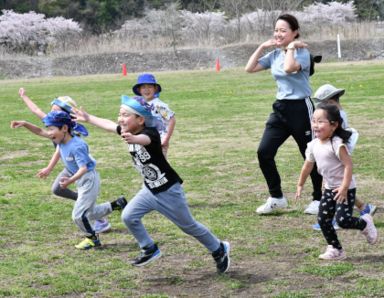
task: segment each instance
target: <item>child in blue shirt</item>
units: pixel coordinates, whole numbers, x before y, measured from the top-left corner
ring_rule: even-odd
[[[76,108],[77,106],[76,102],[72,98],[68,96],[61,96],[54,99],[51,103],[51,111],[64,111],[71,115],[72,108]],[[30,111],[40,119],[42,119],[47,115],[28,97],[24,88],[19,88],[19,96],[23,101]],[[60,197],[67,198],[72,200],[76,200],[78,195],[77,193],[69,189],[63,189],[59,186],[60,174],[52,185],[52,192],[56,195]],[[46,178],[51,172],[60,158],[59,152],[56,149],[56,151],[47,167],[39,170],[37,176],[40,178]],[[95,230],[99,233],[105,232],[111,229],[111,225],[107,219],[101,219],[95,221]],[[72,130],[75,134],[84,136],[88,136],[88,132],[86,128],[80,124],[76,123],[75,127]],[[36,132],[41,133],[42,131],[37,127],[31,124],[25,127],[35,134]],[[14,124],[16,128],[17,123],[15,120]],[[42,137],[48,137],[43,134]],[[63,175],[67,174],[64,171]]]
[[[186,233],[194,237],[210,251],[216,263],[218,273],[223,273],[227,271],[230,265],[230,260],[229,256],[230,246],[228,242],[219,240],[212,232],[203,225],[195,220],[190,212],[182,186],[182,180],[163,155],[159,133],[155,127],[151,127],[153,118],[150,111],[136,100],[123,95],[117,124],[113,121],[88,114],[84,111],[75,111],[78,120],[85,121],[113,133],[117,133],[127,144],[135,167],[144,178],[144,183],[141,189],[128,204],[122,214],[122,220],[138,242],[141,249],[141,254],[130,263],[135,266],[143,266],[162,256],[160,250],[155,242],[149,235],[142,222],[142,217],[155,209],[174,223]]]
[[[90,154],[87,143],[81,138],[72,134],[72,130],[75,125],[68,113],[61,111],[50,111],[42,120],[46,127],[46,130],[42,130],[37,134],[48,137],[56,144],[61,158],[65,166],[65,175],[60,172],[59,187],[65,189],[72,184],[76,184],[78,196],[73,209],[72,218],[75,223],[79,228],[85,234],[86,238],[75,247],[83,250],[97,247],[101,245],[98,234],[94,231],[94,221],[103,218],[112,212],[112,210],[122,210],[127,203],[125,198],[121,197],[115,201],[96,205],[96,200],[99,192],[100,184],[99,174],[95,171],[96,162]],[[19,121],[20,125],[29,128],[30,123]]]

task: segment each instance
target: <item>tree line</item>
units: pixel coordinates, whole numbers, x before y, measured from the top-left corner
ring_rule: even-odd
[[[84,30],[96,34],[104,33],[121,27],[124,22],[130,19],[144,17],[147,9],[165,9],[170,5],[176,5],[182,10],[187,10],[192,12],[221,11],[230,17],[236,17],[248,12],[259,9],[268,10],[298,10],[305,6],[315,3],[327,3],[336,2],[345,3],[349,0],[332,1],[326,0],[319,0],[315,1],[309,0],[145,0],[141,1],[137,0],[0,0],[0,10],[12,10],[19,13],[24,13],[32,11],[46,15],[48,17],[54,17],[61,16],[65,18],[74,20],[81,25]],[[357,16],[361,20],[384,20],[384,0],[354,0]]]

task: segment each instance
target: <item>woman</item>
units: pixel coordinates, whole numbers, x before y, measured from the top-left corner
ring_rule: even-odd
[[[310,52],[306,49],[307,44],[299,40],[299,25],[297,19],[289,14],[283,14],[277,18],[274,31],[274,38],[262,43],[251,56],[245,68],[248,73],[258,72],[270,68],[278,88],[272,112],[267,122],[258,150],[259,164],[268,185],[270,196],[265,204],[256,209],[258,214],[266,214],[278,209],[284,208],[288,206],[287,200],[284,196],[281,187],[281,180],[274,159],[278,149],[289,136],[293,137],[298,145],[304,159],[306,144],[312,140],[311,119],[314,107],[310,97],[312,91],[309,83],[310,67]],[[313,200],[304,212],[310,214],[317,214],[321,195],[322,177],[317,173],[316,166],[311,173],[311,177],[313,185]],[[276,48],[263,56],[264,51],[269,48]]]

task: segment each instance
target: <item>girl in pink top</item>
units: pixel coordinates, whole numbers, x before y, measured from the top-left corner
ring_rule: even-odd
[[[305,181],[316,163],[319,174],[323,176],[325,189],[320,202],[318,217],[318,222],[328,245],[326,252],[318,256],[320,259],[329,260],[339,260],[347,258],[339,241],[335,230],[332,224],[332,219],[336,214],[336,220],[339,226],[346,229],[356,229],[361,230],[363,235],[367,238],[368,243],[373,244],[377,243],[377,231],[374,225],[371,215],[366,214],[358,218],[352,216],[356,193],[356,189],[355,180],[352,174],[352,160],[346,144],[352,133],[342,128],[342,120],[339,110],[336,105],[321,103],[317,107],[313,115],[311,124],[317,138],[308,143],[306,151],[306,159],[301,171],[297,187],[296,198],[300,198]]]

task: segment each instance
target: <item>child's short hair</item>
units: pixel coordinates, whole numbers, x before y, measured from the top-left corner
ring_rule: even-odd
[[[313,98],[316,102],[323,102],[332,99],[339,101],[339,97],[343,95],[345,93],[345,89],[339,89],[330,84],[325,84],[321,86],[316,90],[316,91]]]
[[[141,96],[141,94],[139,90],[139,87],[144,84],[151,84],[156,86],[157,88],[156,94],[160,93],[162,89],[160,85],[157,82],[154,75],[149,73],[145,73],[138,76],[137,82],[133,87],[132,89],[135,94],[139,96]]]

